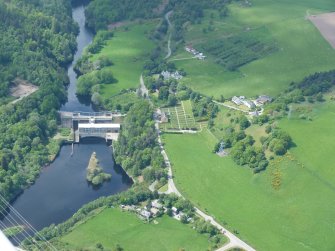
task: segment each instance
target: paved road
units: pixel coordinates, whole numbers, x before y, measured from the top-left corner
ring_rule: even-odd
[[[225,245],[217,250],[218,251],[223,251],[228,250],[234,247],[242,248],[243,249],[247,251],[256,251],[256,250],[240,239],[221,225],[217,222],[210,216],[203,212],[199,209],[195,208],[197,214],[207,221],[208,221],[214,226],[218,228],[229,240],[229,242]],[[158,133],[158,141],[161,151],[163,157],[166,165],[168,168],[168,188],[167,192],[164,192],[167,194],[174,193],[179,196],[183,197],[176,187],[173,180],[173,175],[170,161],[167,155],[161,140],[159,127],[159,123],[157,121],[155,124],[156,129]]]
[[[168,59],[171,55],[172,54],[171,47],[171,35],[172,37],[171,29],[172,25],[169,19],[170,15],[174,12],[171,11],[165,14],[165,18],[168,24],[170,32],[168,40],[168,52],[165,58],[163,59]]]

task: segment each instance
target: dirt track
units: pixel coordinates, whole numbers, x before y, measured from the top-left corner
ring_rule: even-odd
[[[10,103],[15,103],[19,101],[23,98],[26,97],[35,92],[38,90],[38,87],[26,81],[20,79],[16,79],[14,82],[15,85],[11,88],[10,93],[11,91],[11,96],[18,98]]]
[[[315,25],[322,35],[331,45],[335,50],[335,12],[331,12],[333,13],[328,13],[317,15],[315,15],[309,16],[309,20]]]

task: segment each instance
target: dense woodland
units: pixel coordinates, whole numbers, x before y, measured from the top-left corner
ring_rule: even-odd
[[[71,61],[76,47],[75,36],[78,29],[72,20],[70,1],[66,0],[16,0],[8,1],[0,0],[0,100],[5,99],[9,94],[10,85],[15,78],[26,80],[39,86],[39,91],[18,103],[0,106],[0,191],[7,199],[11,200],[21,192],[23,188],[34,181],[42,166],[49,161],[48,157],[56,147],[45,147],[49,142],[49,137],[53,135],[57,128],[57,111],[62,103],[66,101],[66,93],[65,86],[68,82],[65,66]]]
[[[283,94],[278,96],[275,101],[266,107],[265,112],[272,115],[280,116],[285,113],[289,110],[288,106],[292,103],[299,103],[307,101],[307,102],[312,103],[316,101],[320,102],[324,101],[323,94],[330,90],[331,88],[335,86],[335,70],[325,72],[318,72],[308,76],[301,81],[296,83],[292,82],[290,86]]]
[[[159,9],[162,2],[161,0],[126,0],[122,1],[106,0],[93,0],[89,5],[86,12],[87,23],[88,27],[96,31],[107,28],[109,24],[126,20],[133,20],[138,18],[143,19],[152,18],[158,16],[160,13]]]
[[[177,41],[183,40],[184,34],[185,25],[187,22],[196,23],[200,23],[204,15],[204,9],[210,8],[215,9],[219,11],[221,17],[225,17],[228,13],[226,4],[232,1],[230,0],[200,0],[196,1],[190,0],[170,0],[166,10],[173,10],[173,14],[172,19],[174,27],[173,39]]]
[[[123,127],[120,135],[118,141],[114,143],[114,151],[116,163],[121,165],[127,172],[134,176],[138,176],[143,174],[146,181],[151,182],[155,180],[166,179],[165,164],[158,145],[157,136],[153,119],[153,111],[148,102],[146,100],[135,104],[131,107],[123,124]]]

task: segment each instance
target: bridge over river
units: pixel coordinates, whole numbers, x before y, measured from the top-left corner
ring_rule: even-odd
[[[120,121],[120,118],[126,116],[119,113],[107,112],[109,111],[101,112],[66,112],[62,111],[58,114],[60,114],[62,127],[71,128],[74,136],[74,142],[79,143],[81,138],[90,137],[95,137],[104,138],[106,141],[111,140],[117,140],[120,130],[121,125],[115,121]]]

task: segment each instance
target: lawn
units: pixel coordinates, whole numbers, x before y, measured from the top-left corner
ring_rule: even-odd
[[[148,32],[154,28],[157,24],[156,20],[150,22],[146,22],[142,24],[133,24],[128,26],[127,31],[123,26],[115,31],[114,32],[114,37],[108,41],[107,45],[101,50],[101,52],[93,56],[92,61],[96,60],[101,56],[108,56],[113,61],[114,65],[110,67],[110,68],[118,82],[115,84],[102,85],[102,95],[107,98],[118,93],[123,89],[136,88],[139,86],[139,81],[141,73],[143,69],[144,62],[146,61],[154,47],[154,43],[148,38]]]
[[[306,13],[312,14],[331,11],[335,9],[335,2],[331,0],[322,0],[318,1],[306,0],[289,1],[285,0],[274,1],[264,0],[254,0],[251,7],[242,7],[236,3],[229,5],[230,15],[225,19],[220,19],[215,11],[207,11],[205,20],[200,24],[190,26],[186,36],[186,44],[191,44],[196,48],[200,47],[207,42],[238,35],[244,32],[257,33],[264,30],[264,35],[261,39],[275,41],[278,51],[246,65],[234,72],[230,72],[214,62],[216,58],[209,55],[208,59],[201,61],[196,59],[176,61],[177,66],[184,69],[188,75],[182,80],[197,91],[208,95],[218,97],[222,95],[226,97],[237,95],[253,96],[260,94],[268,94],[274,96],[285,89],[293,81],[298,81],[310,74],[319,71],[331,70],[335,64],[335,51],[321,35],[311,22],[305,19]],[[215,13],[212,21],[213,31],[203,34],[203,29],[209,26],[211,13]],[[172,59],[185,57],[185,54],[181,48]]]
[[[265,172],[255,175],[249,169],[237,166],[229,157],[221,158],[211,152],[217,140],[209,131],[195,135],[164,135],[163,139],[172,165],[177,186],[184,195],[229,228],[238,232],[240,237],[258,250],[270,251],[329,250],[335,250],[335,227],[335,220],[334,216],[335,208],[335,171],[332,167],[335,160],[333,152],[335,148],[335,136],[332,130],[335,120],[334,112],[335,105],[330,109],[325,108],[328,112],[320,113],[319,117],[312,122],[283,120],[279,125],[290,132],[297,146],[292,152],[293,157],[286,157],[276,160]],[[274,189],[273,183],[279,180],[278,190]]]
[[[187,251],[189,250],[196,251],[202,251],[207,250],[209,243],[206,236],[198,233],[187,225],[185,225],[167,216],[157,219],[158,224],[152,223],[147,223],[139,219],[134,213],[122,212],[118,209],[112,209],[110,208],[105,210],[97,216],[78,226],[73,231],[61,238],[61,242],[69,244],[68,248],[84,249],[95,248],[97,243],[101,243],[105,248],[112,249],[118,244],[127,251],[173,251],[177,251],[183,248]]]

